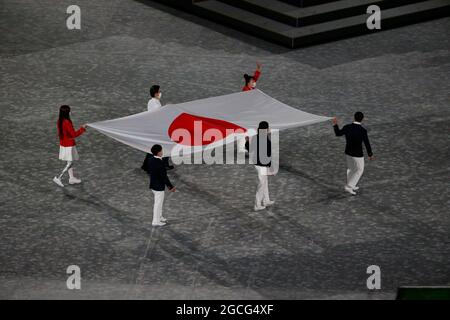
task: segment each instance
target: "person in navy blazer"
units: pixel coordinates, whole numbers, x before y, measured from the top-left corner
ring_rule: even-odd
[[[338,126],[336,117],[332,119],[334,131],[336,136],[345,136],[346,140],[346,144],[345,151],[347,163],[347,183],[344,190],[353,195],[356,195],[356,191],[360,188],[357,185],[364,171],[364,157],[362,144],[364,143],[368,154],[369,160],[373,160],[373,154],[367,133],[367,131],[361,124],[364,117],[363,112],[356,112],[354,115],[354,122],[346,125],[341,129]]]
[[[162,158],[163,154],[162,146],[157,144],[151,147],[151,152],[153,156],[146,161],[145,166],[145,170],[149,173],[150,177],[150,185],[149,187],[152,191],[154,195],[154,202],[153,217],[152,226],[164,226],[167,220],[162,216],[162,211],[164,199],[164,193],[166,186],[170,192],[175,192],[175,188],[170,181],[167,175],[167,172]]]

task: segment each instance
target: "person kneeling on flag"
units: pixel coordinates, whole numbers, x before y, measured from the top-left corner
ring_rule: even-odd
[[[162,159],[163,153],[162,146],[157,144],[152,146],[151,150],[152,156],[146,164],[146,170],[150,175],[150,188],[154,195],[154,202],[153,217],[152,226],[164,226],[167,220],[162,216],[162,211],[165,193],[164,192],[166,185],[170,192],[175,192],[175,187],[171,183],[167,175],[167,172]]]

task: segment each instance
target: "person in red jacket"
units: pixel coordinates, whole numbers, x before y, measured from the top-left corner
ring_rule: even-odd
[[[250,91],[255,89],[256,87],[256,83],[258,80],[261,74],[261,70],[262,66],[258,61],[256,64],[257,68],[255,71],[253,76],[249,76],[248,74],[244,74],[244,75],[245,84],[241,91]],[[237,148],[238,152],[242,152],[246,154],[248,154],[248,150],[246,148],[246,144],[248,144],[248,136],[243,137],[245,138],[239,138],[237,141]]]
[[[245,85],[242,89],[242,91],[248,91],[252,90],[256,88],[256,83],[258,80],[261,74],[261,65],[258,61],[257,64],[257,68],[253,76],[249,76],[248,74],[244,74]]]
[[[69,184],[76,184],[81,183],[81,180],[75,177],[72,166],[73,162],[79,159],[76,147],[75,138],[83,134],[86,130],[86,124],[76,131],[73,126],[72,122],[70,118],[70,107],[67,105],[63,105],[60,107],[59,118],[57,124],[57,126],[60,144],[59,159],[67,162],[65,167],[59,176],[55,176],[53,180],[58,186],[65,187],[61,180],[66,171],[69,175]]]

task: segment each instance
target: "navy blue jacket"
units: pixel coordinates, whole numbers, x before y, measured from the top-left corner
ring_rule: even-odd
[[[362,125],[353,123],[345,125],[341,130],[337,124],[333,126],[336,136],[340,136],[345,135],[346,143],[345,154],[354,157],[363,157],[363,152],[362,143],[364,143],[369,157],[373,155],[366,129]]]
[[[251,153],[253,162],[256,166],[271,167],[272,146],[271,145],[270,135],[266,136],[265,141],[264,140],[265,139],[258,134],[254,136],[251,139],[252,148],[255,148],[254,152]],[[248,152],[249,151],[250,145],[247,141],[245,147],[246,148]],[[262,146],[260,146],[260,142],[264,144],[264,142],[266,142],[266,148],[262,148]],[[260,156],[260,151],[261,152],[263,156],[262,160]],[[264,155],[264,150],[266,153],[266,155]]]
[[[173,186],[168,178],[166,169],[162,159],[154,157],[150,157],[145,164],[145,170],[149,173],[150,177],[150,189],[157,191],[164,191],[166,185],[169,189],[169,190],[173,188]]]

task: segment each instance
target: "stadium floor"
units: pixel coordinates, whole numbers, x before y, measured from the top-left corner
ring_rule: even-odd
[[[82,12],[82,30],[67,30],[65,24],[67,1],[3,0],[0,12],[1,127],[0,146],[0,299],[323,299],[394,299],[398,285],[450,285],[449,145],[450,39],[450,18],[443,19],[297,50],[288,50],[216,24],[146,1],[77,0]],[[175,103],[236,92],[242,87],[242,74],[253,72],[257,59],[264,65],[258,88],[276,99],[307,112],[338,117],[341,123],[349,122],[355,110],[363,111],[376,160],[367,164],[359,195],[353,198],[344,193],[345,166],[344,139],[335,137],[330,122],[281,132],[281,167],[278,175],[270,178],[270,193],[276,204],[269,210],[253,212],[253,201],[257,180],[255,171],[250,165],[181,165],[169,174],[179,192],[167,196],[164,210],[170,224],[162,228],[151,228],[152,200],[147,177],[139,168],[145,154],[110,139],[91,129],[77,140],[81,159],[74,168],[84,183],[60,189],[51,179],[64,167],[58,157],[58,144],[55,126],[59,104],[70,104],[75,126],[145,111],[150,84],[159,83],[163,89],[163,103]],[[66,289],[66,267],[78,264],[82,277],[82,290]],[[368,291],[366,267],[377,264],[381,269],[381,290]]]

